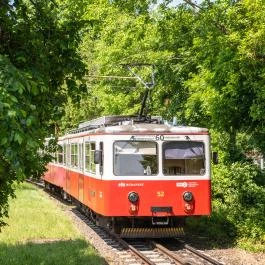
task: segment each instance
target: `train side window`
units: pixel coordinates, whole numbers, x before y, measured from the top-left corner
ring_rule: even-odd
[[[86,142],[85,145],[85,170],[92,173],[96,173],[96,166],[94,162],[95,143],[96,142]]]
[[[55,163],[57,163],[57,157],[56,153],[51,153],[52,158],[52,162]]]
[[[63,146],[63,164],[66,165],[66,158],[67,156],[66,157],[67,151],[66,153],[67,150],[66,149],[67,145],[65,143]]]
[[[61,145],[58,146],[57,155],[57,161],[59,164],[63,164],[63,146]]]
[[[75,142],[74,144],[71,144],[71,166],[74,167],[78,167],[78,146]]]
[[[91,158],[90,155],[90,143],[85,143],[85,170],[88,171],[89,171],[89,167]]]
[[[70,154],[71,156],[70,151],[70,144],[67,144],[66,147],[66,165],[69,166],[70,166],[70,157],[71,159]]]
[[[163,142],[163,171],[164,175],[205,175],[205,155],[204,146],[203,142],[187,141],[174,141],[170,142]]]
[[[82,171],[83,169],[83,144],[79,144],[79,167]]]

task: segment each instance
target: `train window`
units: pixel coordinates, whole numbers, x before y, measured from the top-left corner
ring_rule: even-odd
[[[64,144],[63,147],[63,164],[66,165],[66,156],[67,152],[66,147],[68,145]]]
[[[93,142],[86,142],[85,145],[85,170],[92,173],[96,173],[96,166],[94,162],[95,143]]]
[[[74,167],[78,167],[78,145],[76,144],[71,144],[71,166]]]
[[[56,153],[51,153],[52,158],[52,162],[55,163],[57,163],[57,158]]]
[[[66,144],[66,158],[65,162],[66,160],[66,165],[69,166],[70,166],[71,162],[70,164],[70,157],[71,159],[70,154],[71,156],[70,151],[70,144]]]
[[[118,141],[114,143],[114,174],[118,176],[124,175],[127,176],[133,176],[154,175],[158,175],[158,150],[156,142],[134,141]]]
[[[63,146],[59,145],[58,147],[57,154],[57,161],[59,164],[63,164]]]
[[[164,175],[204,175],[205,171],[205,156],[204,145],[202,142],[186,141],[176,141],[172,142],[163,142],[163,171]]]
[[[83,169],[83,144],[79,144],[79,159],[80,157],[79,162],[79,167],[82,171]]]

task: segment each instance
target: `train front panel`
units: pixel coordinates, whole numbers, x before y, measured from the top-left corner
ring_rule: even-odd
[[[148,216],[156,217],[172,216],[209,215],[211,212],[211,192],[210,169],[210,146],[208,134],[186,134],[178,135],[174,134],[148,135],[111,135],[105,136],[104,147],[104,168],[101,180],[96,180],[95,189],[99,202],[97,212],[105,216],[129,216],[133,217]]]

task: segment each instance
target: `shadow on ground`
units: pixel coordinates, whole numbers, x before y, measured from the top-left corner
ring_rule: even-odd
[[[30,242],[16,244],[12,245],[4,244],[0,242],[0,264],[7,265],[91,265],[96,265],[107,264],[103,258],[98,256],[92,246],[89,245],[86,241],[81,239],[75,240],[58,241],[50,240],[34,240]]]
[[[200,249],[225,248],[233,247],[236,242],[237,229],[226,217],[226,216],[220,213],[213,213],[210,217],[206,216],[198,217],[193,217],[187,218],[186,223],[186,227],[185,232],[187,241],[191,243],[197,248]]]

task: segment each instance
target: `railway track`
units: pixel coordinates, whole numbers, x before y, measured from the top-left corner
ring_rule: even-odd
[[[168,242],[164,243],[165,240],[159,241],[160,240],[136,239],[128,239],[124,240],[117,235],[106,229],[95,225],[89,218],[75,208],[74,213],[91,228],[104,240],[104,242],[110,246],[119,258],[116,264],[133,265],[140,265],[144,264],[153,265],[174,265],[172,264],[181,265],[223,265],[223,264],[198,250],[190,246],[183,241],[178,239],[172,239]]]
[[[196,249],[187,244],[186,243],[185,241],[174,238],[176,239],[171,239],[170,242],[162,243],[163,244],[156,242],[153,241],[151,242],[153,246],[163,252],[167,253],[167,255],[171,256],[173,260],[177,262],[176,264],[180,264],[201,265],[223,265],[223,263],[222,263],[203,253],[203,252]]]
[[[128,239],[124,240],[117,235],[106,229],[95,225],[93,221],[76,208],[71,209],[78,218],[96,232],[96,233],[106,244],[112,248],[119,260],[116,264],[133,265],[141,265],[145,264],[152,265],[171,265],[175,264],[180,265],[222,265],[224,264],[206,255],[202,252],[190,246],[184,241],[178,239],[160,240],[136,239]],[[57,199],[62,202],[62,198],[49,191],[48,193]],[[38,183],[31,181],[27,181],[36,185],[41,188],[45,188],[42,183]],[[69,202],[64,204],[69,205]]]

